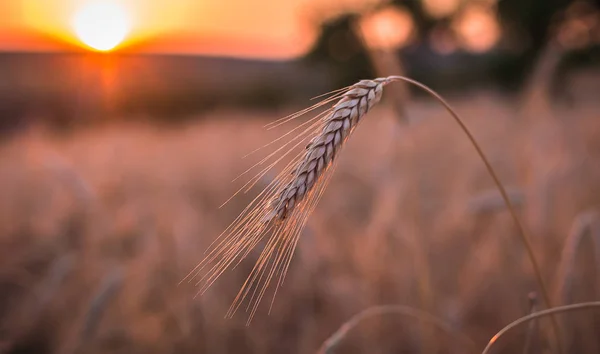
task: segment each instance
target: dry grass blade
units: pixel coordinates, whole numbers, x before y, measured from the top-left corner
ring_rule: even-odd
[[[499,338],[505,334],[509,331],[527,322],[541,317],[548,316],[553,316],[558,313],[561,313],[573,311],[577,311],[592,308],[596,308],[600,307],[600,301],[593,302],[587,302],[564,306],[557,307],[541,311],[525,316],[514,321],[505,327],[501,330],[489,341],[487,345],[484,349],[481,354],[488,354],[490,351],[493,344],[497,342]]]
[[[117,294],[123,284],[123,275],[120,268],[116,268],[106,275],[89,305],[89,307],[84,317],[83,322],[79,331],[71,346],[67,349],[62,351],[64,353],[80,353],[85,351],[85,347],[93,339],[104,313],[110,302]]]
[[[323,343],[317,353],[320,354],[331,354],[333,350],[344,338],[350,331],[364,320],[375,316],[396,314],[413,318],[430,323],[440,329],[448,333],[470,352],[476,352],[475,344],[472,340],[453,328],[452,326],[441,319],[430,314],[424,311],[407,306],[397,305],[383,305],[369,308],[355,315],[345,323]]]
[[[88,341],[94,334],[100,321],[101,317],[109,302],[117,293],[121,286],[123,281],[123,276],[119,268],[114,270],[106,276],[96,294],[91,302],[82,327],[81,337],[82,341]]]

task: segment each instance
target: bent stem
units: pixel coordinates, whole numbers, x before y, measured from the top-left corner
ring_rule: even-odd
[[[351,330],[364,320],[376,316],[390,314],[395,314],[413,318],[431,323],[449,334],[471,352],[475,353],[475,344],[472,340],[453,328],[453,326],[434,316],[424,311],[404,305],[383,305],[368,308],[355,315],[347,321],[334,333],[324,342],[317,352],[317,354],[331,354],[333,350],[347,334]]]
[[[517,227],[521,239],[526,249],[531,262],[533,266],[537,281],[546,307],[550,308],[552,307],[549,295],[541,274],[540,268],[534,254],[529,235],[520,221],[504,187],[498,177],[479,145],[469,130],[458,115],[442,97],[429,87],[417,81],[401,76],[389,76],[387,79],[389,83],[400,81],[412,84],[422,89],[439,101],[458,124],[467,136],[485,165],[488,172],[494,181]],[[559,353],[563,353],[558,322],[555,316],[551,314],[551,319],[557,347]]]
[[[487,345],[484,349],[481,354],[485,354],[489,353],[491,346],[503,335],[510,330],[520,325],[537,318],[545,316],[550,316],[554,317],[555,314],[560,313],[573,311],[580,310],[597,307],[600,307],[600,301],[593,302],[588,302],[580,303],[564,306],[557,307],[533,313],[529,315],[520,318],[514,321],[505,327],[501,330],[489,341]]]

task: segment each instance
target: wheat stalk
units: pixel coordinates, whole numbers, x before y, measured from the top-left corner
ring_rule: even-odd
[[[535,347],[532,345],[533,337],[534,333],[536,330],[537,321],[533,320],[529,323],[529,325],[526,333],[525,342],[522,353],[527,354],[531,352],[531,347]],[[529,302],[529,315],[530,315],[536,312],[537,302],[537,295],[535,292],[531,292],[528,296]]]
[[[262,240],[266,242],[257,262],[233,302],[226,316],[232,317],[244,301],[248,299],[249,323],[252,319],[262,298],[273,279],[277,279],[273,300],[284,279],[301,233],[309,216],[325,190],[335,166],[335,159],[344,143],[364,116],[380,99],[385,85],[394,82],[406,82],[421,88],[441,103],[468,137],[495,183],[514,220],[532,263],[540,289],[547,306],[551,307],[550,299],[526,232],[519,220],[506,191],[481,149],[467,127],[446,101],[433,90],[417,81],[401,76],[390,76],[371,80],[362,80],[354,85],[331,92],[331,96],[308,108],[270,124],[271,128],[284,124],[317,108],[337,100],[335,105],[296,127],[267,145],[280,141],[296,132],[287,142],[246,171],[242,175],[259,166],[267,165],[231,197],[243,191],[248,191],[279,162],[312,135],[312,141],[282,171],[240,214],[213,243],[208,254],[183,280],[200,277],[197,284],[201,286],[198,294],[204,293],[226,269],[237,266]],[[558,325],[555,318],[551,316],[558,347],[562,353]]]
[[[579,214],[575,220],[562,250],[561,257],[557,272],[557,284],[555,292],[556,299],[559,304],[567,304],[571,301],[570,297],[572,288],[575,266],[583,240],[588,234],[592,244],[592,249],[597,264],[600,265],[600,233],[596,232],[595,224],[600,218],[600,214],[595,210],[591,210]]]
[[[594,257],[595,265],[595,269],[600,269],[600,235],[598,228],[599,213],[595,210],[590,210],[581,213],[576,217],[562,250],[560,261],[557,271],[557,280],[555,292],[556,302],[561,305],[566,305],[571,301],[576,264],[577,259],[581,256],[582,246],[585,237],[589,237]],[[563,333],[563,341],[567,347],[574,341],[568,333]],[[562,328],[569,328],[570,325],[567,319],[563,319]]]

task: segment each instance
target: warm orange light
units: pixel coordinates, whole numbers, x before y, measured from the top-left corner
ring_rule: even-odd
[[[408,11],[394,5],[389,6],[364,18],[360,23],[362,32],[368,45],[375,49],[391,50],[402,47],[408,43],[413,35],[414,27],[414,23],[412,17]]]
[[[462,46],[466,49],[473,52],[484,52],[488,50],[496,44],[500,38],[501,33],[501,29],[495,14],[490,7],[478,5],[473,5],[467,7],[453,22],[452,26],[457,35]]]
[[[93,49],[100,51],[108,51],[113,49],[123,41],[130,30],[131,25],[128,17],[125,8],[117,3],[105,1],[98,1],[85,4],[75,13],[72,24],[77,35],[82,42]]]

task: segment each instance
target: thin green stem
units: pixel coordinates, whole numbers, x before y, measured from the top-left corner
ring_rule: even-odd
[[[388,82],[401,81],[412,84],[422,89],[438,100],[455,120],[467,136],[485,165],[488,172],[494,181],[517,227],[521,239],[524,244],[534,269],[535,273],[545,305],[549,308],[552,307],[548,291],[543,279],[540,268],[534,254],[528,233],[520,221],[503,185],[474,137],[455,111],[451,107],[442,97],[429,87],[417,81],[401,76],[387,76]],[[564,353],[561,342],[559,326],[555,316],[551,316],[552,325],[559,353]]]
[[[531,320],[541,317],[546,316],[550,316],[554,317],[558,313],[580,310],[596,307],[600,307],[600,301],[596,301],[594,302],[590,302],[580,303],[569,305],[557,307],[533,313],[529,315],[520,318],[514,321],[505,327],[501,330],[489,341],[487,345],[484,349],[481,354],[488,354],[493,344],[497,342],[500,337],[510,330]]]

